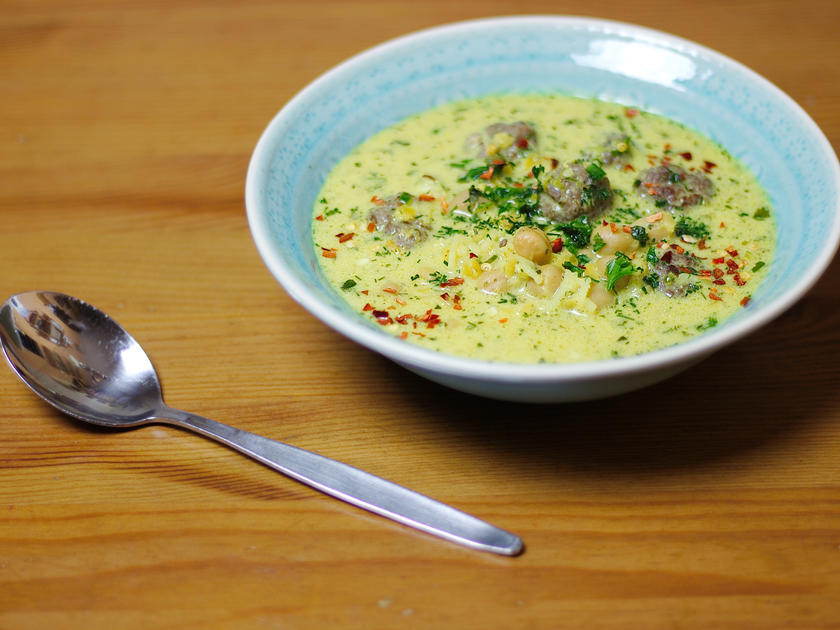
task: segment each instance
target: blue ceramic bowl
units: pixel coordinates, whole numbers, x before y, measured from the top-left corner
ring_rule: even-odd
[[[840,164],[825,136],[801,108],[771,83],[729,58],[691,42],[667,34],[627,24],[577,17],[528,16],[478,20],[433,28],[393,40],[351,58],[309,84],[278,113],[261,136],[251,160],[246,183],[246,207],[254,241],[267,266],[290,295],[322,322],[357,342],[434,381],[463,391],[501,399],[537,402],[582,400],[615,395],[665,379],[772,320],[805,294],[831,262],[840,238]],[[772,198],[778,222],[777,252],[767,279],[747,306],[727,322],[684,344],[633,357],[574,364],[517,365],[472,360],[426,350],[391,336],[350,309],[323,277],[312,245],[311,218],[316,195],[333,166],[356,145],[379,130],[407,116],[451,100],[507,91],[553,91],[633,105],[683,122],[718,141],[754,171]]]

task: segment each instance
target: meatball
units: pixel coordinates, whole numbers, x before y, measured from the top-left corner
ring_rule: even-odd
[[[667,205],[669,209],[680,208],[699,204],[703,202],[714,194],[714,187],[710,179],[704,174],[696,172],[690,172],[677,165],[670,164],[652,167],[640,173],[637,189],[641,195],[650,197],[656,201],[658,205]]]
[[[648,269],[649,273],[645,278],[646,282],[655,289],[662,292],[669,297],[682,297],[689,293],[696,288],[696,283],[676,283],[677,274],[687,272],[695,272],[700,268],[701,260],[692,254],[685,253],[681,254],[669,249],[656,262],[648,261]]]
[[[469,152],[474,152],[478,158],[485,159],[500,157],[507,161],[512,161],[522,157],[536,143],[536,133],[533,127],[522,121],[511,123],[495,123],[487,127],[482,131],[471,135],[467,138],[466,147]]]
[[[550,172],[545,179],[543,191],[540,195],[539,209],[544,216],[552,221],[567,222],[581,215],[594,216],[610,208],[612,204],[612,191],[608,177],[598,164],[593,162],[587,166],[579,162],[572,162]]]
[[[385,200],[385,203],[376,206],[369,212],[369,218],[375,225],[377,230],[391,236],[394,242],[403,249],[408,249],[425,240],[429,235],[429,227],[417,219],[411,220],[402,220],[395,216],[395,211],[405,203],[398,194]]]

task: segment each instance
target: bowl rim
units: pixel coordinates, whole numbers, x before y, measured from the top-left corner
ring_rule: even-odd
[[[287,269],[272,242],[267,209],[261,205],[261,192],[277,138],[277,131],[285,118],[328,82],[357,65],[388,56],[393,49],[413,45],[424,39],[502,25],[520,24],[585,29],[663,45],[684,54],[700,57],[746,74],[796,115],[798,122],[810,128],[820,148],[826,156],[831,156],[830,165],[835,180],[840,182],[840,163],[831,145],[819,127],[798,103],[769,80],[738,61],[703,45],[663,31],[625,22],[583,16],[534,14],[477,18],[433,26],[394,37],[351,56],[318,76],[291,98],[275,115],[263,131],[252,154],[246,177],[245,198],[247,219],[257,250],[270,271],[292,298],[323,323],[354,341],[407,367],[474,380],[490,380],[510,384],[528,383],[534,385],[598,379],[656,371],[698,360],[762,327],[785,312],[811,289],[829,266],[840,245],[840,194],[834,200],[834,212],[828,238],[811,265],[791,289],[754,312],[746,314],[735,321],[675,345],[632,356],[567,363],[517,363],[476,359],[435,351],[409,343],[332,309],[310,291],[308,286]]]

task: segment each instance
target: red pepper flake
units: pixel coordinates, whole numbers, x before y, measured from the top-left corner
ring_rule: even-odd
[[[491,166],[487,167],[489,168],[483,172],[479,175],[479,178],[487,180],[488,179],[492,178],[494,172],[494,168],[491,164]]]
[[[706,160],[704,160],[704,164],[702,168],[703,171],[707,173],[711,173],[712,171],[717,165],[713,162]]]
[[[420,332],[414,332],[414,330],[411,334],[421,337],[425,337],[426,336],[424,333]]]
[[[366,290],[362,290],[359,292],[365,295],[367,295],[369,294],[369,290],[365,289]]]
[[[372,221],[368,223],[367,227],[367,231],[373,233],[376,229],[376,223]]]
[[[557,253],[561,252],[563,247],[563,239],[559,237],[551,242],[552,253]]]
[[[679,154],[682,158],[688,161],[692,160],[692,153],[688,151]]]
[[[507,322],[508,320],[508,318],[502,318],[497,321],[502,324],[503,324]]]
[[[453,309],[456,310],[463,310],[463,308],[461,302],[461,296],[456,294],[453,298]]]
[[[624,171],[630,171],[635,172],[636,170],[633,166],[632,164],[626,164],[623,168]]]
[[[524,184],[523,184],[520,182],[515,182],[513,185],[513,187],[518,188],[524,188]]]
[[[720,301],[722,301],[722,298],[718,295],[716,290],[712,289],[709,293],[709,298],[713,300]]]
[[[618,228],[616,224],[611,222],[607,225],[609,225],[609,228],[612,233],[616,233],[618,232]]]
[[[742,279],[739,273],[735,273],[733,277],[733,278],[738,286],[744,286],[746,283],[746,281]]]
[[[404,340],[408,338],[408,332],[406,331],[402,331],[399,336],[399,338]]]
[[[319,221],[323,221],[324,220],[324,216],[325,215],[321,214],[317,216],[316,215],[315,220]]]
[[[747,296],[740,301],[740,305],[743,307],[747,306],[747,305],[750,301],[751,297]]]
[[[700,239],[697,243],[697,248],[701,250],[703,250],[707,248],[705,237],[704,239]]]
[[[373,310],[372,313],[373,317],[382,325],[393,323],[393,319],[389,316],[391,315],[386,311],[378,310]]]
[[[632,234],[632,227],[629,225],[624,224],[621,228],[623,232],[630,234]]]
[[[714,280],[713,279],[713,284],[718,285],[725,285],[725,281],[723,278],[719,278]]]
[[[715,264],[722,264],[725,262],[725,258],[723,257],[720,257],[712,259],[712,262]]]
[[[335,249],[331,248],[327,248],[321,247],[322,251],[322,256],[326,258],[336,258],[337,256],[337,252]]]
[[[721,228],[725,228],[726,226],[724,222],[722,220],[719,227]]]
[[[404,306],[408,303],[406,301],[398,297],[397,296],[394,300],[396,303],[402,306]]]
[[[374,194],[371,198],[371,202],[375,204],[376,205],[383,205],[387,203],[386,200],[382,199],[375,195]]]
[[[435,197],[427,194],[421,194],[419,195],[418,196],[418,200],[426,202],[435,200]]]
[[[469,254],[469,258],[471,259],[479,257],[474,252],[470,252]]]
[[[460,285],[464,283],[464,279],[461,277],[455,277],[441,283],[440,286],[443,287],[456,286]]]
[[[433,328],[437,325],[441,323],[440,317],[429,309],[422,317],[418,318],[420,322],[421,321],[427,324],[427,328]]]
[[[408,323],[412,318],[413,316],[409,314],[404,314],[402,315],[394,318],[399,323],[404,325]]]
[[[390,287],[384,287],[382,290],[387,293],[393,294],[397,294],[398,292],[396,288]]]
[[[698,275],[702,277],[711,277],[712,275],[712,271],[707,269],[703,269],[698,271]]]
[[[558,159],[552,157],[550,160],[552,169],[556,169],[559,164],[559,160]]]
[[[712,273],[716,279],[722,278],[724,274],[723,270],[719,268],[715,268]]]
[[[731,247],[729,247],[724,250],[728,253],[733,257],[737,257],[738,255],[738,251]]]
[[[337,235],[338,237],[339,243],[344,243],[352,239],[355,235],[356,234],[352,232],[345,234]]]
[[[440,199],[441,210],[443,214],[446,214],[448,209],[448,202],[443,198]]]
[[[624,113],[627,118],[634,118],[640,113],[638,109],[634,108],[626,108]]]
[[[525,138],[521,138],[516,140],[516,146],[520,148],[527,149],[529,145],[528,140]]]
[[[672,244],[671,243],[670,248],[674,250],[679,254],[683,254],[686,250],[684,248],[677,244]]]

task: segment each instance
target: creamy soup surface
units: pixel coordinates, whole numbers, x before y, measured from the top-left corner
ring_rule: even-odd
[[[480,359],[523,363],[584,361],[633,355],[676,344],[720,324],[748,302],[769,269],[775,241],[775,222],[769,200],[754,176],[720,146],[700,134],[666,118],[616,104],[552,94],[490,96],[447,104],[399,122],[363,142],[333,169],[317,199],[313,216],[313,239],[324,275],[360,315],[401,339],[437,351]]]

